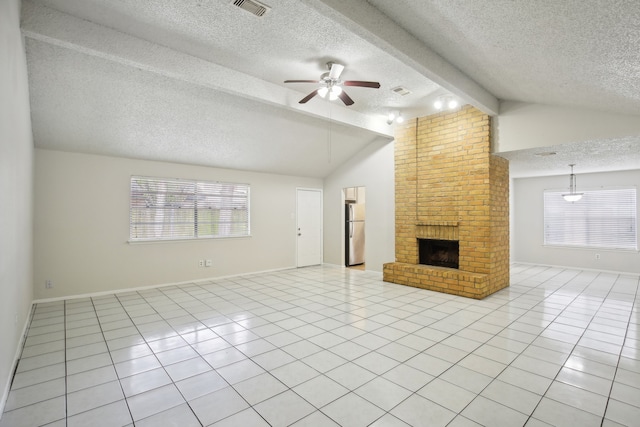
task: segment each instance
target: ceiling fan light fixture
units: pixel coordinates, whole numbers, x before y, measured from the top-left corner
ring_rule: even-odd
[[[321,86],[302,99],[298,102],[303,105],[317,95],[323,98],[329,97],[330,101],[341,99],[345,106],[349,106],[354,104],[353,99],[343,90],[342,86],[350,86],[380,89],[380,83],[371,81],[341,80],[340,76],[345,67],[340,64],[329,62],[327,65],[329,71],[322,74],[320,80],[285,80],[284,83],[315,83]]]

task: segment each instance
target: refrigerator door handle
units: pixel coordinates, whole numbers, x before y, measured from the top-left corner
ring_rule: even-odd
[[[350,204],[349,207],[349,217],[348,219],[350,228],[349,233],[349,237],[352,238],[353,236],[353,226],[354,228],[353,221],[353,205]]]

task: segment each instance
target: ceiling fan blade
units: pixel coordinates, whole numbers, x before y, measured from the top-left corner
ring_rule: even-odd
[[[301,104],[303,104],[307,102],[315,96],[317,95],[318,91],[319,90],[315,90],[305,97],[298,102]]]
[[[285,80],[284,83],[317,83],[320,81],[316,80]]]
[[[348,80],[341,83],[345,86],[355,86],[373,88],[380,88],[380,83],[378,82],[362,81],[358,81]]]
[[[355,103],[354,102],[348,95],[347,95],[345,91],[342,91],[338,96],[344,103],[345,105],[349,106]]]
[[[344,65],[339,64],[335,63],[332,63],[331,66],[329,73],[329,78],[337,80],[341,74],[344,69]]]

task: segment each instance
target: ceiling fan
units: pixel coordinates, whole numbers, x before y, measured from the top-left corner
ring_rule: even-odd
[[[324,98],[328,95],[330,100],[334,100],[339,98],[348,106],[354,104],[354,100],[343,91],[342,86],[355,86],[373,88],[380,88],[380,82],[346,80],[344,81],[340,80],[340,76],[345,67],[343,65],[332,62],[328,62],[327,67],[329,71],[322,74],[319,80],[285,80],[284,83],[315,83],[321,86],[299,101],[300,104],[304,104],[317,95],[319,95]]]

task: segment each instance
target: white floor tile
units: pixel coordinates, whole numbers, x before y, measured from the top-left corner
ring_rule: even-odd
[[[605,418],[626,426],[631,426],[637,424],[640,419],[640,409],[638,406],[630,405],[610,398],[605,417]]]
[[[415,427],[437,427],[446,426],[457,414],[421,396],[414,394],[390,411],[391,414],[409,425]]]
[[[353,393],[349,393],[322,408],[322,412],[341,426],[362,427],[367,426],[384,414],[383,410],[359,396]]]
[[[118,401],[69,417],[67,423],[67,427],[83,427],[87,426],[98,427],[124,426],[132,423],[132,419],[127,405],[123,399]]]
[[[5,410],[9,411],[17,409],[57,397],[65,395],[65,379],[63,378],[56,379],[18,389],[14,389],[10,394],[5,404]]]
[[[290,388],[292,388],[321,374],[320,373],[304,363],[300,361],[295,361],[286,365],[273,369],[270,373]]]
[[[45,425],[65,418],[65,399],[63,396],[41,402],[11,411],[5,411],[0,419],[0,427],[27,427]]]
[[[498,380],[494,380],[482,391],[481,395],[494,401],[510,408],[529,415],[535,408],[541,399],[542,396],[520,387],[515,386]]]
[[[414,392],[423,387],[433,380],[434,377],[424,372],[409,366],[405,364],[401,364],[383,374],[383,377],[404,388]]]
[[[517,411],[481,396],[478,396],[460,413],[467,418],[474,420],[483,425],[495,427],[502,427],[521,426],[526,423],[528,416]]]
[[[158,368],[121,379],[120,382],[126,397],[128,397],[149,391],[150,390],[170,384],[172,382],[170,377],[169,377],[164,369]]]
[[[204,373],[193,376],[177,382],[176,385],[185,399],[189,401],[221,389],[227,387],[228,383],[217,373],[213,371],[209,371]]]
[[[254,408],[272,427],[281,427],[288,426],[314,412],[315,408],[295,393],[292,391],[286,391],[254,406]]]
[[[233,385],[234,389],[251,405],[255,405],[287,390],[289,388],[269,373],[262,373],[262,374],[255,376]]]
[[[364,398],[378,407],[386,411],[390,410],[411,395],[411,391],[392,382],[382,377],[378,377],[354,390],[355,393]]]
[[[634,424],[640,417],[640,313],[634,302],[639,283],[638,276],[513,264],[511,286],[480,301],[382,282],[380,274],[326,266],[289,270],[36,305],[24,347],[0,423],[0,427],[28,425],[133,425],[129,409],[139,425],[175,425],[260,426],[289,424],[314,427],[344,425],[469,427],[483,425],[523,425],[538,427],[558,425],[600,425],[610,427]]]
[[[66,381],[67,392],[73,392],[98,385],[117,380],[118,378],[115,370],[113,366],[106,366],[101,368],[67,376]]]
[[[446,381],[436,378],[418,391],[419,395],[436,403],[456,413],[458,413],[464,409],[476,396],[476,394]]]
[[[556,401],[543,397],[540,403],[531,416],[533,417],[554,426],[576,426],[595,427],[600,426],[602,418],[590,413]]]
[[[133,418],[135,422],[159,413],[185,403],[184,399],[175,385],[171,384],[158,388],[127,398],[127,402]]]
[[[291,425],[291,427],[340,427],[340,426],[320,411],[316,411]]]
[[[356,364],[378,375],[381,375],[397,366],[399,362],[389,357],[383,355],[376,352],[372,352],[352,361]]]
[[[340,384],[350,390],[353,390],[376,377],[376,374],[364,368],[353,363],[346,363],[326,373],[327,376]]]
[[[211,425],[210,427],[236,427],[240,426],[247,427],[270,427],[268,423],[252,408],[249,408],[242,411],[238,412]]]
[[[82,390],[77,392],[67,394],[67,411],[68,415],[74,415],[111,403],[124,399],[124,395],[118,381],[114,381],[107,383]]]
[[[350,392],[347,388],[334,381],[328,377],[321,375],[299,385],[292,389],[295,392],[317,408],[320,408]]]

